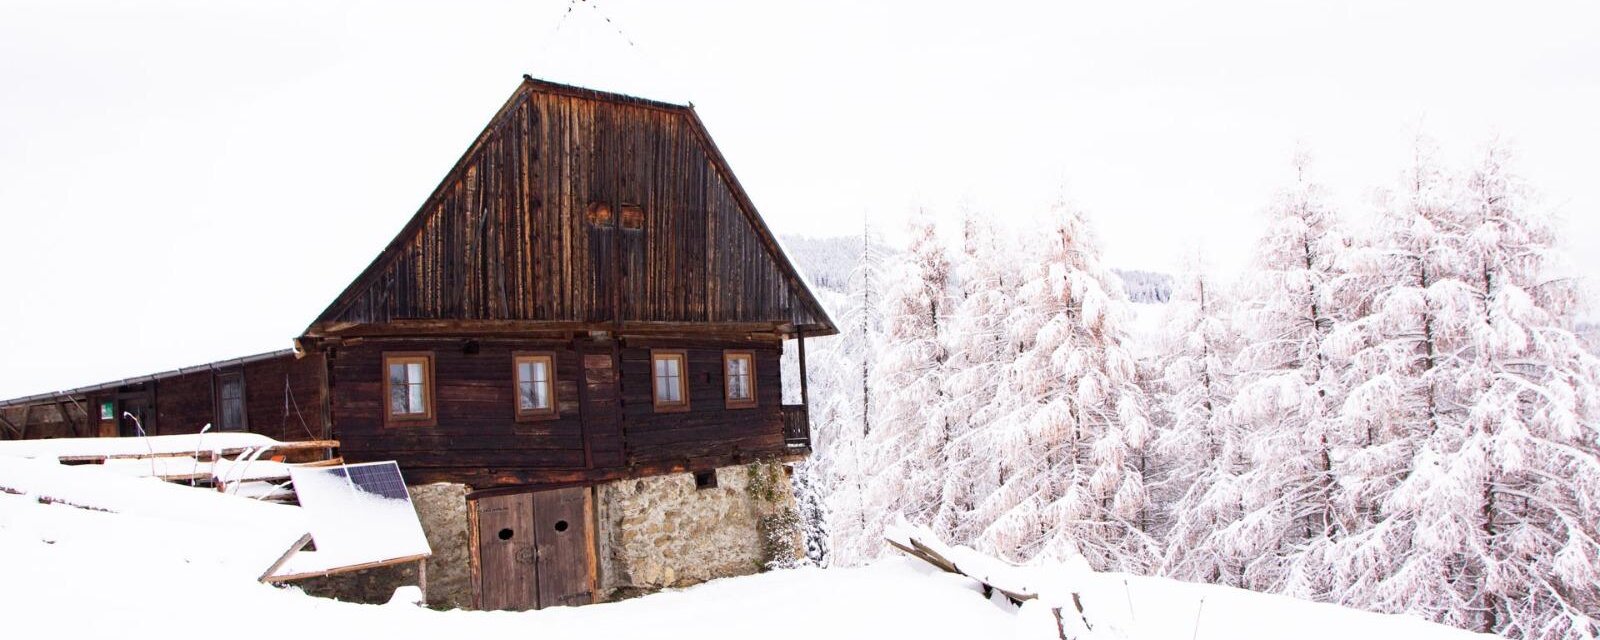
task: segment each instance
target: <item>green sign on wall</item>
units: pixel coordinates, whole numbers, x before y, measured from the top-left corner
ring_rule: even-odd
[[[111,420],[115,418],[114,402],[109,400],[101,403],[100,410],[100,415],[102,420]]]

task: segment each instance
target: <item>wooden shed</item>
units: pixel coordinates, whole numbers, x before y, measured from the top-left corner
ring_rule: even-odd
[[[486,609],[588,603],[599,589],[604,541],[596,487],[623,480],[716,470],[760,461],[793,460],[809,452],[804,340],[837,333],[834,325],[741,188],[693,108],[525,78],[437,188],[368,267],[295,340],[296,349],[0,403],[0,430],[6,438],[134,434],[133,415],[148,433],[191,433],[206,423],[288,439],[338,439],[346,461],[397,460],[410,484],[449,483],[467,487],[473,598]],[[783,404],[782,350],[787,339],[798,340],[801,404]]]

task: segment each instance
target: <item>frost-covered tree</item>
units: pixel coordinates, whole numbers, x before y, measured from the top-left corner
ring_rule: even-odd
[[[1251,445],[1250,464],[1240,483],[1242,518],[1226,531],[1241,555],[1254,558],[1244,569],[1243,584],[1253,589],[1317,598],[1327,596],[1323,558],[1336,534],[1332,457],[1339,444],[1329,410],[1339,395],[1338,378],[1323,348],[1337,318],[1331,284],[1337,279],[1336,264],[1345,244],[1336,215],[1323,188],[1311,178],[1308,158],[1302,153],[1295,158],[1295,182],[1268,208],[1265,228],[1250,268],[1241,279],[1239,324],[1244,343],[1235,366],[1239,373],[1239,390],[1225,417],[1244,430]]]
[[[1420,137],[1415,144],[1412,164],[1397,190],[1386,196],[1371,229],[1357,247],[1346,254],[1336,294],[1352,316],[1331,334],[1327,351],[1336,363],[1347,392],[1337,410],[1336,423],[1341,444],[1335,501],[1345,536],[1336,544],[1328,558],[1335,599],[1348,603],[1376,603],[1419,598],[1430,585],[1380,582],[1395,574],[1406,558],[1403,534],[1414,523],[1395,519],[1386,507],[1403,477],[1410,475],[1421,441],[1447,422],[1458,421],[1448,389],[1461,363],[1450,356],[1465,330],[1459,311],[1472,307],[1471,293],[1462,285],[1463,263],[1459,248],[1465,232],[1453,183],[1439,163],[1433,142]],[[1391,603],[1390,609],[1411,610]]]
[[[953,262],[955,305],[947,334],[948,372],[943,388],[944,412],[950,431],[946,457],[946,471],[932,528],[947,540],[969,545],[987,523],[977,516],[978,505],[997,488],[1003,462],[997,458],[994,442],[996,422],[1004,415],[995,401],[1002,377],[1012,358],[1004,322],[1015,298],[1016,262],[1007,253],[1002,239],[987,217],[969,209],[963,212],[961,224],[961,247]]]
[[[882,296],[883,248],[869,222],[864,225],[858,244],[859,255],[847,279],[847,290],[832,308],[841,333],[826,341],[828,346],[815,352],[812,402],[813,454],[801,472],[810,474],[823,498],[825,541],[815,544],[828,552],[826,565],[850,566],[877,556],[882,544],[862,533],[879,517],[866,506],[867,482],[872,472],[867,438],[872,430],[874,392],[870,386],[881,337],[880,300]]]
[[[867,438],[873,460],[867,498],[868,506],[879,517],[862,533],[877,539],[888,517],[902,515],[912,522],[926,524],[934,518],[942,494],[950,436],[944,385],[948,376],[946,344],[950,311],[950,260],[931,220],[919,215],[910,222],[908,248],[897,255],[887,276],[881,306],[883,347],[878,354],[878,364],[868,382],[880,391],[873,419],[876,427]]]
[[[1150,431],[1142,393],[1136,382],[1136,361],[1127,348],[1127,301],[1119,280],[1100,264],[1099,248],[1081,214],[1063,204],[1056,206],[1045,232],[1032,236],[1015,308],[1007,319],[1015,355],[997,401],[1006,409],[997,443],[1006,468],[998,489],[978,509],[992,523],[980,534],[979,545],[1018,560],[1075,549],[1101,569],[1144,570],[1155,555],[1155,543],[1148,533],[1151,515],[1143,478]]]
[[[1232,400],[1235,375],[1232,366],[1240,345],[1232,318],[1232,300],[1196,255],[1175,279],[1171,299],[1162,314],[1155,359],[1160,365],[1153,401],[1164,418],[1152,450],[1162,463],[1162,479],[1151,491],[1167,509],[1166,546],[1161,572],[1181,579],[1240,585],[1244,564],[1252,558],[1243,555],[1225,529],[1241,517],[1240,479],[1248,462],[1247,444],[1237,423],[1225,419],[1225,409]]]
[[[1572,331],[1578,288],[1563,267],[1550,219],[1531,206],[1524,187],[1507,168],[1505,148],[1492,145],[1472,172],[1451,181],[1439,167],[1425,140],[1399,194],[1381,214],[1376,242],[1353,262],[1354,288],[1373,292],[1366,315],[1339,331],[1334,351],[1350,362],[1344,374],[1355,384],[1341,411],[1342,426],[1359,439],[1340,469],[1342,494],[1352,507],[1354,533],[1339,544],[1337,572],[1346,585],[1341,600],[1354,606],[1422,615],[1445,623],[1523,638],[1594,637],[1600,601],[1596,588],[1600,486],[1595,442],[1600,418],[1600,369]]]
[[[1528,638],[1591,637],[1600,632],[1600,455],[1600,366],[1572,331],[1579,301],[1577,284],[1560,259],[1553,223],[1530,204],[1524,184],[1510,170],[1507,148],[1492,144],[1465,180],[1466,259],[1480,314],[1469,327],[1471,361],[1456,385],[1466,398],[1466,430],[1456,458],[1470,461],[1471,495],[1481,500],[1483,512],[1467,549],[1481,548],[1481,574],[1465,581],[1481,586],[1474,608],[1481,610],[1482,628],[1506,635]]]

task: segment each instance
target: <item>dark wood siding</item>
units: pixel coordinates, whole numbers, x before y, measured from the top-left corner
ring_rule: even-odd
[[[623,421],[629,462],[633,464],[645,464],[706,457],[726,457],[741,453],[781,451],[784,446],[781,411],[781,384],[778,378],[780,351],[776,345],[765,346],[707,341],[657,340],[652,341],[634,340],[622,352]],[[652,405],[651,347],[686,350],[690,411],[681,413],[657,413]],[[744,409],[726,409],[722,365],[724,348],[750,349],[756,360],[758,407]]]
[[[243,372],[245,381],[245,405],[247,430],[284,441],[322,439],[326,433],[323,390],[325,367],[322,354],[314,352],[299,359],[288,353],[279,356],[218,368],[198,367],[116,387],[82,393],[64,392],[62,396],[29,404],[0,408],[0,415],[14,422],[26,415],[29,421],[27,438],[117,436],[122,410],[133,409],[140,412],[144,429],[149,436],[197,433],[208,423],[218,423],[214,379],[218,372]],[[99,406],[104,401],[114,402],[118,418],[104,422],[99,419]],[[59,406],[65,406],[70,420],[62,421]]]
[[[410,479],[447,477],[464,470],[527,469],[582,469],[586,467],[582,428],[578,406],[579,359],[569,343],[537,341],[479,343],[475,353],[468,353],[461,340],[437,341],[376,341],[338,348],[332,360],[332,412],[343,457],[353,462],[395,459]],[[432,427],[384,426],[383,413],[386,409],[382,395],[382,353],[386,351],[431,351],[434,356],[433,394],[438,425]],[[513,351],[553,351],[556,362],[556,400],[560,415],[554,420],[516,422],[514,412]]]
[[[778,344],[770,341],[723,341],[657,338],[652,340],[624,339],[620,344],[587,340],[480,340],[469,348],[463,340],[382,339],[338,347],[332,358],[332,412],[343,457],[353,462],[388,459],[398,461],[410,482],[449,481],[467,483],[480,489],[516,485],[549,486],[585,483],[667,470],[709,467],[784,455]],[[384,351],[430,351],[434,354],[437,427],[384,427],[381,360]],[[513,352],[550,350],[556,356],[558,419],[517,423],[514,412]],[[686,412],[655,414],[651,397],[650,348],[685,349],[689,360],[691,410]],[[722,363],[723,349],[749,350],[756,355],[759,407],[745,409],[724,409]],[[613,354],[621,355],[615,392],[607,392]]]
[[[580,93],[538,89],[545,85],[527,84],[509,102],[396,240],[313,325],[311,333],[351,325],[420,320],[571,322],[770,323],[832,329],[822,309],[813,301],[736,184],[691,110],[634,101],[604,100]],[[637,205],[643,212],[642,229],[621,229],[622,205]],[[596,226],[587,215],[591,203],[604,203],[611,212],[608,225]]]

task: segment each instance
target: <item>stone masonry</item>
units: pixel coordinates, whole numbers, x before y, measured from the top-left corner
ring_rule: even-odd
[[[787,471],[780,463],[760,463],[716,469],[717,487],[697,489],[693,473],[685,473],[618,481],[596,487],[601,600],[618,599],[665,588],[686,586],[717,578],[752,574],[774,566],[788,566],[796,560],[800,549],[793,494]]]

